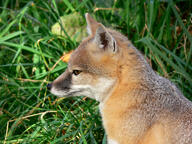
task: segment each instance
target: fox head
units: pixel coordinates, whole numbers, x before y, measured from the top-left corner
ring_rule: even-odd
[[[118,85],[122,83],[122,84],[126,85],[128,81],[136,81],[131,77],[139,77],[139,74],[135,71],[137,71],[138,59],[138,55],[136,51],[126,37],[122,35],[118,32],[107,28],[103,25],[94,20],[89,14],[85,14],[89,36],[84,40],[81,43],[78,47],[72,54],[69,60],[68,67],[65,72],[50,84],[48,86],[51,92],[56,95],[61,97],[78,96],[86,96],[97,100],[101,102],[107,98]]]

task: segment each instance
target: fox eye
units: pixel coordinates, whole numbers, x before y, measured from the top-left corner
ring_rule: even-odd
[[[83,71],[80,70],[73,70],[73,72],[72,73],[77,76],[78,75]]]

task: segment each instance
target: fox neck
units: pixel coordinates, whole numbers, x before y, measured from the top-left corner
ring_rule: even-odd
[[[96,89],[92,91],[94,91],[94,99],[95,99],[101,103],[102,103],[110,96],[113,91],[115,83],[116,83],[116,79],[102,78],[100,78],[98,84],[97,83],[96,88],[92,87],[92,89]]]
[[[120,79],[118,80],[117,80],[114,86],[108,91],[106,96],[100,102],[100,110],[102,114],[104,112],[104,108],[106,109],[107,107],[113,111],[114,112],[121,107],[121,110],[126,109],[133,106],[139,105],[145,98],[142,94],[142,91],[145,91],[145,87],[147,89],[142,83],[134,79],[128,82],[124,80]],[[140,93],[141,91],[141,94],[137,94]],[[114,111],[113,109],[114,107]]]
[[[123,117],[124,113],[128,114],[126,115],[127,117],[131,116],[134,111],[141,106],[144,101],[146,96],[144,91],[143,90],[138,88],[138,85],[135,81],[129,88],[126,83],[119,83],[115,85],[114,89],[108,97],[102,102],[101,102],[99,106],[103,122],[104,127],[107,133],[109,139],[112,139],[119,140],[119,134],[122,132],[120,128],[122,127],[122,115]],[[138,121],[133,121],[135,122],[131,124],[134,125],[136,127],[138,123]],[[130,130],[132,129],[131,125],[128,129]],[[136,133],[137,135],[137,132],[133,133],[135,134]]]
[[[136,111],[140,110],[140,109],[145,102],[149,88],[150,79],[154,79],[156,76],[155,72],[152,71],[151,68],[140,53],[134,51],[134,48],[133,51],[137,55],[133,55],[127,59],[126,60],[127,56],[122,54],[122,60],[117,64],[119,64],[117,68],[117,80],[109,96],[105,98],[103,102],[100,103],[100,111],[102,116],[103,122],[103,124],[109,138],[118,140],[119,136],[116,134],[123,132],[118,128],[122,127],[122,116],[126,113],[127,118],[132,116],[135,110]],[[133,121],[129,119],[131,124],[133,125],[126,129],[128,129],[133,131],[132,126],[138,126],[140,118],[138,118],[134,121]],[[136,135],[140,132],[136,131],[139,129],[134,129],[135,136]]]
[[[123,99],[123,97],[128,97],[127,94],[127,93],[140,90],[144,90],[147,88],[146,84],[148,83],[148,79],[152,79],[156,77],[156,73],[154,72],[141,54],[133,47],[129,48],[126,48],[120,55],[121,59],[115,64],[117,65],[116,69],[116,73],[115,75],[116,79],[106,93],[102,93],[106,95],[101,97],[104,97],[101,99],[100,100],[101,105],[103,105],[109,100],[107,99],[112,99],[112,97],[114,97],[118,100],[116,101],[121,101],[118,99]],[[132,55],[127,56],[127,53],[133,53]],[[131,99],[133,100],[134,97],[130,96]],[[126,104],[129,103],[130,100],[126,102]]]

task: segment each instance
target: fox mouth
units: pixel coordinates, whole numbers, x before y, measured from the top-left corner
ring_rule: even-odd
[[[80,90],[70,90],[70,88],[65,88],[65,90],[62,89],[62,90],[57,89],[53,88],[51,89],[51,93],[59,97],[65,97],[78,96],[78,92],[79,93],[83,92]]]

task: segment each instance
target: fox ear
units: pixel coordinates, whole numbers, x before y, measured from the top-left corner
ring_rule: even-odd
[[[115,40],[109,32],[107,32],[107,31],[103,25],[101,24],[99,24],[99,26],[97,28],[95,36],[95,40],[97,44],[99,47],[100,48],[105,50],[109,50],[114,53],[117,52],[118,48],[117,50],[117,45]]]
[[[97,28],[99,23],[92,18],[87,12],[85,15],[85,16],[87,24],[87,31],[89,35],[94,35],[96,31],[96,27]]]

